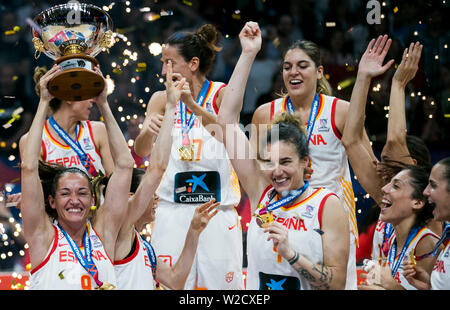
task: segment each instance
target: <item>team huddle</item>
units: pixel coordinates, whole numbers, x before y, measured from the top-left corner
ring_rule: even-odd
[[[166,79],[164,91],[155,92],[149,101],[142,129],[134,144],[136,155],[150,158],[146,170],[137,169],[127,143],[108,105],[106,89],[96,98],[77,102],[58,100],[47,89],[47,82],[62,69],[56,64],[48,71],[38,68],[35,73],[36,89],[40,102],[29,132],[20,139],[22,193],[19,198],[25,237],[28,244],[31,264],[30,289],[119,289],[123,290],[182,289],[240,290],[383,289],[450,289],[449,231],[450,209],[450,158],[443,159],[432,167],[424,143],[406,135],[405,86],[415,76],[422,49],[420,43],[410,43],[392,79],[387,140],[380,161],[375,156],[364,128],[365,107],[371,80],[392,67],[393,60],[383,63],[392,41],[386,35],[372,40],[361,58],[350,102],[332,96],[332,90],[326,79],[318,45],[309,41],[297,41],[284,53],[281,70],[287,94],[254,110],[249,138],[238,123],[249,73],[261,45],[261,32],[257,23],[247,22],[239,34],[241,53],[228,84],[207,80],[217,52],[218,31],[208,23],[194,32],[177,32],[168,39],[162,53],[162,74]],[[381,210],[373,242],[372,259],[365,261],[366,282],[358,286],[356,258],[359,237],[349,165],[362,186]],[[243,252],[242,228],[235,208],[240,202],[242,191],[248,196],[252,216],[247,235],[247,252]],[[104,121],[89,121],[89,110],[95,101]],[[148,224],[152,225],[150,242],[139,233]],[[243,255],[249,261],[245,281],[243,275]],[[93,71],[103,77],[98,65]]]

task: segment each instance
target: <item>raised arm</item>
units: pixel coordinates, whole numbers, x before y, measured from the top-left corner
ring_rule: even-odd
[[[383,62],[392,41],[385,36],[379,36],[376,42],[373,38],[369,44],[359,63],[358,73],[352,93],[344,130],[342,140],[351,165],[361,185],[367,193],[369,193],[377,203],[381,202],[381,194],[382,180],[377,173],[373,159],[364,144],[364,132],[365,108],[369,89],[372,78],[385,73],[394,61],[392,59],[383,66]]]
[[[406,86],[414,77],[417,71],[423,46],[419,42],[415,43],[411,43],[409,47],[404,50],[402,60],[393,77],[392,81],[389,105],[389,114],[387,136],[386,143],[382,152],[382,159],[386,158],[386,159],[398,161],[408,164],[414,164],[407,147],[406,140],[407,130],[406,126],[405,105],[405,90]]]
[[[218,123],[222,130],[222,138],[231,162],[242,185],[245,191],[250,197],[252,212],[256,207],[256,201],[264,188],[264,180],[265,176],[262,171],[248,140],[244,133],[239,126],[239,115],[242,105],[246,84],[252,63],[261,45],[261,34],[258,25],[253,22],[247,22],[239,36],[241,40],[242,52],[230,79],[219,109],[218,118]]]
[[[54,230],[45,210],[45,199],[38,171],[41,146],[42,133],[49,107],[50,100],[54,97],[49,92],[47,88],[48,81],[56,74],[61,71],[60,66],[53,66],[40,80],[40,101],[33,121],[27,136],[27,143],[21,143],[22,156],[21,161],[21,187],[22,191],[21,204],[21,209],[23,224],[25,238],[30,247],[30,258],[32,266],[37,266],[44,260],[54,236]]]
[[[101,237],[107,252],[111,255],[113,254],[116,240],[121,225],[127,210],[128,196],[131,180],[134,161],[124,137],[114,117],[107,101],[106,86],[102,93],[95,100],[104,120],[109,144],[114,163],[114,171],[109,180],[106,190],[104,202],[96,212],[93,222],[94,227]],[[102,74],[97,66],[94,71],[100,75]]]
[[[242,109],[243,101],[246,85],[252,64],[261,47],[261,33],[258,24],[254,22],[247,22],[241,31],[239,35],[242,51],[226,89],[222,101],[218,116],[220,124],[233,124],[238,123],[240,113]],[[233,100],[227,103],[227,109],[222,109],[225,100],[231,97],[226,95],[232,93],[237,100]]]
[[[150,154],[152,149],[155,138],[158,134],[164,114],[166,102],[166,95],[164,91],[158,91],[153,94],[148,103],[147,107],[145,120],[144,120],[142,129],[135,141],[134,148],[137,155],[141,157],[144,157]]]
[[[167,74],[168,78],[166,82],[167,102],[164,115],[159,133],[150,157],[150,163],[142,180],[137,189],[135,194],[129,200],[129,210],[120,232],[133,232],[134,225],[142,216],[153,199],[153,196],[159,185],[162,177],[166,169],[171,154],[172,136],[172,132],[174,121],[174,117],[176,110],[176,103],[179,101],[181,90],[185,82],[184,78],[179,81],[172,81],[171,77],[172,73],[172,66],[169,59]]]

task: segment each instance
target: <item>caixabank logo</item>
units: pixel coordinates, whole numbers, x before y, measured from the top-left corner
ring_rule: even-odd
[[[183,172],[175,174],[175,182],[174,201],[177,203],[204,203],[209,201],[214,197],[217,203],[221,201],[220,192],[220,174],[216,171],[190,171],[188,172]]]

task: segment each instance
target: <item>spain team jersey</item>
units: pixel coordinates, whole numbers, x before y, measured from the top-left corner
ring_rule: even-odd
[[[42,141],[43,161],[45,162],[62,165],[66,167],[76,167],[88,173],[87,169],[82,164],[76,152],[69,146],[61,143],[53,136],[49,130],[47,121],[44,126],[42,137]],[[95,145],[91,124],[89,121],[81,121],[77,139],[85,153],[93,164],[96,170],[105,173],[105,171],[102,165],[101,156]]]
[[[347,268],[347,273],[354,275],[347,282],[346,289],[357,289],[356,270],[356,247],[358,244],[358,232],[355,208],[356,208],[348,159],[345,148],[341,142],[341,135],[338,130],[335,123],[335,111],[338,98],[321,94],[318,94],[319,98],[319,102],[318,111],[312,132],[308,147],[309,155],[311,159],[311,166],[314,171],[309,181],[311,187],[324,187],[337,195],[340,199],[349,217],[349,224],[351,235],[350,241],[351,243],[349,261]],[[287,107],[287,97],[282,97],[272,101],[270,108],[270,121],[277,114],[289,111]]]
[[[432,271],[430,279],[432,290],[450,290],[450,242],[447,242],[444,249],[439,254]]]
[[[154,290],[156,284],[153,277],[150,259],[141,237],[139,233],[135,232],[136,244],[135,250],[133,252],[130,256],[122,260],[114,262],[114,267],[117,279],[117,289],[122,290],[130,290],[134,289],[145,290]]]
[[[283,258],[279,255],[273,245],[272,240],[267,240],[268,235],[256,224],[255,217],[253,217],[249,227],[247,240],[248,256],[247,283],[247,289],[252,290],[311,290],[312,288],[308,281],[302,276]],[[334,194],[327,190],[322,188],[314,189],[308,186],[306,198],[292,206],[284,207],[274,210],[272,214],[275,221],[280,223],[288,229],[289,237],[289,242],[292,249],[302,255],[314,264],[324,263],[321,232],[321,214],[325,203],[328,197]],[[262,195],[260,200],[260,204],[267,205],[272,195],[273,188],[270,184],[266,189]]]
[[[395,235],[395,231],[389,229],[389,236],[385,236],[386,228],[388,224],[378,219],[374,233],[372,243],[372,255],[371,259],[378,262],[381,266],[385,266],[387,262],[387,253],[384,252],[388,250],[384,244],[386,237],[386,242],[393,235]]]
[[[171,153],[167,168],[157,192],[160,205],[167,203],[172,203],[198,205],[206,202],[213,198],[221,202],[221,206],[233,206],[238,204],[240,200],[240,191],[238,179],[232,167],[224,145],[211,135],[206,128],[202,125],[199,117],[196,118],[193,126],[189,133],[189,137],[190,141],[193,146],[193,156],[192,160],[182,160],[179,155],[178,150],[182,145],[180,105],[178,102],[175,116],[173,133],[172,134],[173,140],[171,148]],[[215,101],[219,91],[225,84],[211,81],[204,101],[203,106],[209,113],[217,115],[218,111]],[[189,110],[186,118],[190,117]]]
[[[63,233],[57,225],[53,225],[55,232],[55,237],[46,257],[42,263],[30,271],[30,289],[39,290],[90,290],[94,289],[98,286],[92,277],[83,267],[78,261],[69,243]],[[89,236],[92,246],[92,258],[98,270],[99,280],[117,286],[116,278],[112,262],[105,250],[100,239],[94,229],[89,225]]]
[[[243,249],[242,232],[238,216],[235,207],[240,201],[240,189],[238,179],[234,171],[223,143],[218,141],[201,123],[197,116],[189,133],[189,139],[193,147],[193,155],[191,160],[181,160],[178,150],[182,145],[182,133],[180,106],[178,102],[174,121],[174,127],[172,133],[173,142],[171,146],[171,152],[167,167],[157,192],[159,200],[152,232],[152,244],[156,250],[160,260],[170,266],[174,266],[183,249],[192,218],[197,207],[213,198],[220,203],[219,211],[211,220],[199,238],[196,255],[184,288],[189,289],[201,288],[226,290],[243,288],[242,268],[243,264]],[[206,89],[204,99],[201,104],[210,114],[217,115],[218,111],[216,100],[220,90],[226,84],[211,81]],[[211,125],[213,130],[219,134],[217,125]],[[186,120],[190,119],[191,113],[187,110]]]
[[[423,226],[417,233],[408,246],[405,253],[406,253],[404,257],[407,257],[411,251],[416,256],[416,248],[419,242],[426,236],[430,235],[436,238],[436,241],[440,238],[429,229]],[[416,290],[416,288],[409,283],[403,275],[403,264],[405,260],[403,260],[400,264],[395,274],[394,278],[401,286],[407,290]],[[396,242],[396,235],[392,234],[388,241],[389,249],[390,253],[392,251],[392,247],[394,242]],[[398,255],[402,249],[397,249],[397,254],[395,257],[394,263],[397,263],[397,261],[401,257]],[[393,266],[388,262],[392,270]],[[389,260],[389,255],[388,258]]]

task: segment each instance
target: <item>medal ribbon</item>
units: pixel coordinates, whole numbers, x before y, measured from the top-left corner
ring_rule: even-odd
[[[392,274],[394,278],[399,268],[403,261],[409,246],[412,241],[416,236],[420,230],[420,227],[416,226],[411,229],[406,240],[401,252],[400,253],[398,259],[396,259],[397,247],[396,241],[393,243],[389,251],[388,257],[388,261],[389,261]]]
[[[309,185],[309,184],[308,180],[302,187],[296,190],[290,192],[290,194],[283,198],[278,200],[275,202],[261,209],[259,212],[260,215],[264,214],[268,212],[272,212],[275,210],[288,204],[303,194]]]
[[[66,232],[58,222],[58,226],[64,235],[70,246],[74,254],[78,261],[82,266],[92,277],[98,286],[100,287],[104,284],[98,279],[98,270],[92,258],[92,253],[91,251],[92,247],[88,232],[89,230],[89,223],[86,224],[86,229],[84,233],[83,241],[84,251],[84,257],[80,249],[76,243]]]
[[[180,100],[180,117],[182,129],[182,133],[183,141],[181,145],[186,146],[190,145],[188,133],[192,128],[194,124],[196,117],[194,113],[191,113],[189,120],[186,121],[187,117],[187,108],[185,104]],[[202,106],[207,97],[207,94],[210,87],[211,83],[207,78],[204,83],[197,99],[196,103]]]
[[[450,242],[450,223],[445,223],[445,227],[444,229],[441,237],[436,244],[434,249],[428,253],[427,253],[416,258],[416,260],[420,260],[431,256],[435,256],[437,253],[441,244],[446,244],[449,240]]]
[[[383,238],[382,249],[384,256],[386,257],[388,256],[389,248],[389,239],[391,238],[392,234],[394,231],[393,225],[385,222]]]
[[[82,148],[78,140],[79,139],[74,140],[69,136],[65,130],[60,127],[54,119],[52,115],[49,119],[49,123],[58,134],[75,152],[78,156],[82,164],[90,175],[94,177],[98,174],[93,164]],[[76,137],[78,137],[79,129],[80,125],[77,123],[76,130]]]
[[[307,139],[308,143],[309,143],[312,133],[316,119],[318,113],[320,100],[319,95],[316,93],[312,104],[310,112],[307,126],[306,130],[307,134]],[[295,113],[295,109],[289,96],[287,99],[286,105],[289,112],[289,113],[293,115]]]
[[[157,284],[158,282],[156,278],[156,272],[157,262],[156,255],[153,248],[149,242],[143,238],[141,238],[148,254],[149,256],[150,263],[151,265],[152,273],[154,280],[155,280]]]

